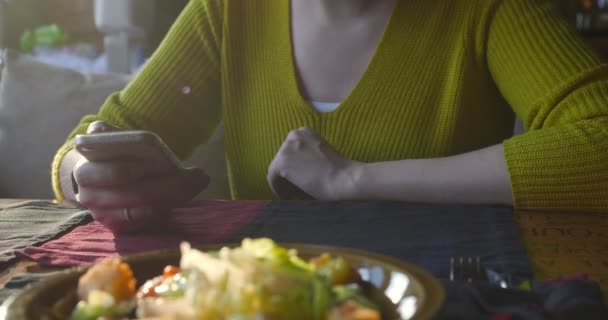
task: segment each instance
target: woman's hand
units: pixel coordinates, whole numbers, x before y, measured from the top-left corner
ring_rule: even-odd
[[[273,192],[281,199],[294,199],[301,195],[296,194],[298,189],[312,197],[319,200],[340,200],[353,199],[355,194],[354,174],[360,163],[347,159],[339,153],[312,129],[302,128],[290,132],[271,164],[268,173],[268,181]]]
[[[171,208],[190,200],[205,188],[209,182],[209,177],[201,170],[197,168],[159,171],[157,163],[153,165],[143,161],[118,159],[114,161],[93,162],[83,158],[76,164],[73,173],[79,190],[78,199],[81,204],[90,209],[95,219],[115,232],[126,232],[135,231],[141,228],[168,213]],[[101,122],[94,122],[89,127],[87,133],[92,134],[103,132],[121,130]]]

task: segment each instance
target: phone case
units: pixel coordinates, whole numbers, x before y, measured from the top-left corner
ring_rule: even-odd
[[[152,132],[144,131],[118,131],[114,132],[81,135],[77,135],[75,139],[76,150],[90,161],[98,162],[118,160],[132,161],[143,161],[149,164],[156,165],[159,170],[182,168],[182,163],[158,136]]]

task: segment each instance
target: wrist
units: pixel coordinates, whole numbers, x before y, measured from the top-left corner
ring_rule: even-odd
[[[346,166],[342,171],[340,179],[338,179],[341,191],[336,200],[366,200],[365,190],[366,182],[364,181],[366,176],[365,172],[369,169],[369,164],[362,162],[353,161],[350,165]]]
[[[368,163],[358,162],[347,169],[348,182],[346,183],[348,192],[346,200],[386,200],[401,199],[398,190],[404,190],[405,177],[402,173],[407,171],[402,167],[398,169],[390,167],[395,163],[385,162]],[[405,164],[402,160],[401,165]]]
[[[78,201],[78,188],[74,178],[73,173],[77,163],[83,157],[73,149],[64,156],[61,162],[59,170],[59,178],[61,191],[66,201],[67,200]]]

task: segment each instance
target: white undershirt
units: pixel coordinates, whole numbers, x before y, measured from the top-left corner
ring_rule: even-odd
[[[336,103],[330,102],[329,102],[309,101],[311,102],[310,103],[314,109],[321,113],[326,113],[331,112],[335,110],[339,107],[340,103],[341,102],[334,102]]]

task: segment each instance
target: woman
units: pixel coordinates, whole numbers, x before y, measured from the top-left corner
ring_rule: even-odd
[[[163,43],[134,81],[125,90],[110,97],[97,116],[85,117],[58,153],[53,166],[54,186],[59,198],[70,197],[72,171],[79,190],[79,198],[100,220],[116,229],[134,228],[156,215],[193,197],[209,182],[202,170],[190,169],[166,176],[149,171],[144,164],[120,162],[92,163],[82,159],[72,150],[72,137],[78,133],[110,130],[109,125],[155,131],[183,159],[200,143],[204,143],[221,120],[224,124],[232,194],[235,199],[268,199],[274,194],[285,198],[298,188],[316,199],[382,199],[442,203],[493,203],[529,209],[571,209],[595,211],[608,209],[608,70],[557,15],[550,0],[458,0],[454,1],[400,0],[297,0],[285,1],[191,0]],[[512,138],[513,111],[522,118],[529,133]]]

